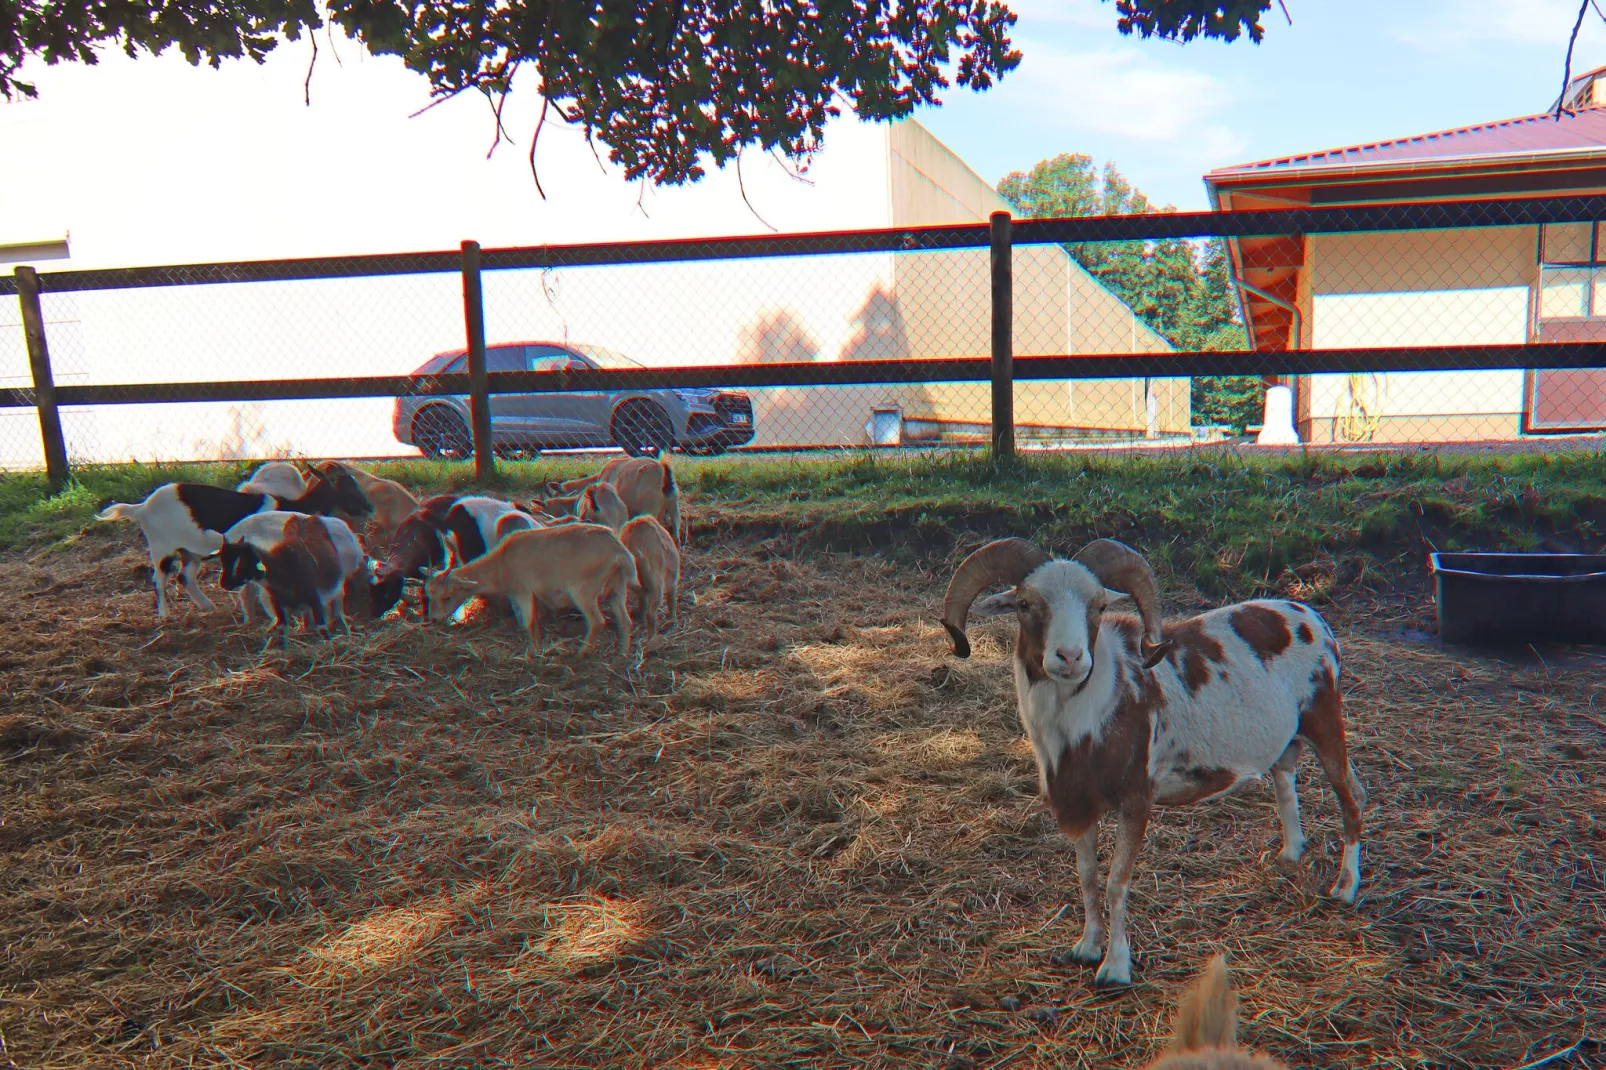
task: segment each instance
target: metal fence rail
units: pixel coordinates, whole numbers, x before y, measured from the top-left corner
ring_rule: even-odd
[[[394,452],[473,453],[484,475],[497,452],[573,446],[688,449],[984,443],[1007,455],[1021,438],[1038,447],[1197,442],[1223,382],[1240,416],[1259,407],[1261,383],[1289,387],[1287,419],[1303,440],[1322,442],[1452,441],[1606,429],[1606,302],[1605,264],[1595,261],[1606,196],[1052,219],[822,233],[481,250],[469,241],[459,251],[14,274],[0,279],[0,294],[17,294],[18,323],[0,322],[0,465],[38,465],[65,482],[68,461],[347,452],[390,435]],[[1235,306],[1207,347],[1175,314],[1178,256]],[[298,404],[390,399],[393,415],[368,407],[290,410]],[[1206,278],[1204,240],[1227,252],[1225,280]],[[646,368],[615,359],[613,349],[651,354]],[[430,371],[398,374],[454,347]],[[16,422],[34,408],[37,430]],[[268,362],[294,374],[262,376]]]

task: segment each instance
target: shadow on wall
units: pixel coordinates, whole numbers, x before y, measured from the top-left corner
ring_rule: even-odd
[[[868,422],[876,406],[899,405],[906,414],[925,414],[931,407],[926,389],[919,385],[890,384],[886,386],[826,386],[753,390],[757,431],[756,445],[778,446],[805,445],[859,446],[869,443]],[[878,284],[852,319],[856,329],[835,360],[842,361],[889,360],[910,358],[908,336],[898,298]],[[737,364],[808,363],[821,361],[820,344],[793,313],[784,309],[767,312],[742,332]]]

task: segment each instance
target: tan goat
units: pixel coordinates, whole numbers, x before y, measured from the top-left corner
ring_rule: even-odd
[[[642,592],[642,621],[650,639],[658,634],[661,609],[666,598],[668,607],[667,618],[672,625],[676,619],[681,564],[679,551],[669,532],[654,517],[640,516],[626,523],[621,532],[621,540],[634,558]]]
[[[348,462],[324,461],[314,467],[326,474],[335,469],[346,470],[373,507],[371,524],[377,526],[378,532],[387,537],[398,529],[400,524],[419,507],[418,501],[405,487],[394,481],[377,477]]]
[[[603,524],[616,532],[621,532],[632,515],[621,497],[614,487],[606,483],[596,483],[586,488],[575,505],[574,514],[580,521]]]
[[[549,485],[549,490],[577,496],[587,488],[598,483],[611,484],[617,491],[631,517],[647,515],[658,519],[677,541],[682,540],[679,490],[672,469],[666,461],[629,457],[612,459],[596,476]],[[543,508],[548,511],[567,500],[561,496],[546,499]]]
[[[1285,1063],[1239,1048],[1236,1042],[1236,993],[1231,986],[1224,958],[1218,954],[1210,960],[1200,977],[1180,1001],[1172,1040],[1165,1054],[1148,1066],[1147,1070],[1289,1070]]]
[[[599,605],[605,596],[613,615],[622,659],[630,658],[631,626],[626,601],[628,587],[639,582],[634,558],[614,532],[599,524],[573,523],[555,527],[512,532],[484,556],[433,577],[425,583],[429,618],[447,619],[471,597],[505,595],[513,602],[515,613],[527,627],[537,653],[543,651],[538,611],[541,603],[555,604],[563,597],[571,601],[586,619],[587,628],[580,654],[589,654],[606,619]]]

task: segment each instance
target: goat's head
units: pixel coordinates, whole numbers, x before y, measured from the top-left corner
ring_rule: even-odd
[[[480,583],[475,580],[459,576],[455,569],[430,576],[425,583],[427,614],[430,620],[446,620],[471,598],[477,594]]]
[[[1161,640],[1157,584],[1148,563],[1136,551],[1114,540],[1096,539],[1069,561],[1057,559],[1022,539],[1014,538],[992,541],[963,559],[946,591],[942,623],[951,637],[955,657],[968,658],[971,649],[964,628],[972,612],[981,617],[1016,613],[1022,631],[1018,651],[1030,672],[1073,684],[1086,680],[1092,672],[1101,614],[1111,605],[1125,598],[1135,603],[1143,623],[1142,649],[1146,668],[1158,663],[1170,645]],[[1011,590],[977,600],[982,590],[1001,583],[1013,585]]]
[[[221,583],[224,588],[230,590],[239,589],[249,582],[261,579],[265,573],[255,548],[243,541],[225,541],[220,551],[219,556],[222,571]]]
[[[307,489],[302,498],[303,502],[317,495],[327,495],[327,501],[332,511],[342,512],[352,517],[365,517],[372,514],[374,508],[346,468],[336,466],[327,470],[311,470],[307,478]]]

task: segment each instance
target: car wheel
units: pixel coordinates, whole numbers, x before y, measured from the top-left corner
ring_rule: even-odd
[[[658,404],[645,400],[632,400],[621,405],[613,417],[612,432],[614,443],[632,457],[655,457],[674,446],[673,432],[667,415]]]
[[[710,441],[698,444],[689,444],[682,447],[687,454],[694,456],[701,456],[706,457],[724,454],[728,448],[725,443],[717,441]]]
[[[432,459],[467,459],[473,452],[471,435],[464,421],[454,411],[439,405],[423,409],[413,420],[413,442],[428,457]]]

